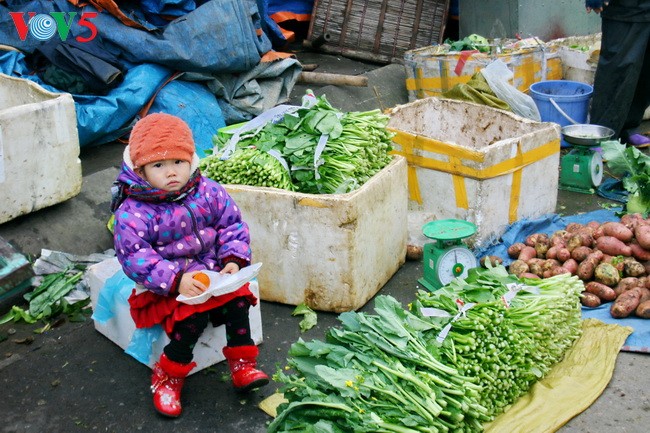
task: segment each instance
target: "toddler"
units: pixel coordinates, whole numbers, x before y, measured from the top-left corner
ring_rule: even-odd
[[[181,413],[181,391],[185,378],[196,365],[193,361],[193,348],[210,321],[213,326],[225,325],[227,340],[223,353],[228,362],[234,387],[239,390],[246,391],[268,384],[269,376],[255,367],[258,351],[251,337],[248,310],[257,300],[247,283],[232,293],[210,297],[205,303],[194,305],[184,304],[175,299],[180,294],[189,297],[200,295],[208,287],[193,277],[199,271],[208,270],[231,274],[250,264],[249,228],[242,219],[240,210],[222,185],[200,175],[191,129],[181,118],[158,112],[142,118],[133,127],[116,184],[117,189],[112,205],[115,217],[114,240],[116,254],[125,274],[137,284],[129,299],[130,311],[137,328],[145,328],[160,324],[171,339],[152,370],[151,387],[155,409],[163,415],[177,418]]]

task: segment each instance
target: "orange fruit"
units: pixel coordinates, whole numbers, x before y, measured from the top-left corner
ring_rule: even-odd
[[[210,279],[208,275],[202,272],[201,272],[194,274],[193,278],[205,285],[206,287],[210,285]]]

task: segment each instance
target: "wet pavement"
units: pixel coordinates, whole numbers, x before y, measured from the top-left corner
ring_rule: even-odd
[[[2,394],[0,432],[45,433],[96,432],[193,432],[264,433],[270,417],[257,406],[278,387],[275,383],[250,394],[240,396],[229,384],[226,364],[220,363],[190,376],[183,391],[184,414],[178,419],[164,419],[153,410],[148,384],[150,370],[123,352],[119,347],[95,330],[91,319],[80,323],[62,322],[49,331],[39,334],[32,332],[39,326],[21,323],[0,325],[0,360],[0,383]],[[118,171],[123,144],[114,143],[82,150],[83,185],[81,194],[68,201],[0,225],[0,235],[25,254],[35,257],[44,249],[80,254],[102,252],[112,247],[112,239],[105,226],[109,215],[110,185]],[[607,389],[593,405],[560,429],[561,433],[647,432],[650,422],[650,355],[621,352],[618,358],[614,375]],[[403,71],[400,65],[381,67],[334,56],[318,56],[301,59],[304,63],[320,63],[321,71],[354,74],[366,73],[370,78],[368,88],[309,87],[326,94],[333,105],[347,111],[389,107],[408,102],[403,87]],[[260,366],[270,374],[285,364],[287,349],[298,339],[322,338],[328,328],[337,324],[337,314],[319,312],[317,326],[302,334],[299,325],[301,318],[292,316],[293,306],[261,301],[264,343],[260,345]],[[412,300],[422,273],[421,262],[408,260],[378,293],[392,295],[405,304]],[[598,196],[561,191],[556,212],[567,215],[597,209],[612,203]],[[307,86],[297,85],[291,99],[299,98]],[[371,300],[362,310],[371,310]]]

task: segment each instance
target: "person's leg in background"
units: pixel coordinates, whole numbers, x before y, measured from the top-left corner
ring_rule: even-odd
[[[648,102],[648,83],[644,81],[647,77],[650,28],[646,23],[635,23],[603,19],[602,28],[602,39],[600,57],[594,83],[594,91],[591,109],[590,123],[609,127],[615,131],[615,137],[626,141],[629,135],[626,129],[637,127],[642,119],[644,109],[639,108]]]

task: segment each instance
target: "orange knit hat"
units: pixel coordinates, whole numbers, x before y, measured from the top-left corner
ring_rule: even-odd
[[[181,118],[169,114],[161,113],[155,113],[145,116],[136,123],[131,132],[129,142],[129,152],[134,168],[142,167],[148,163],[165,160],[182,160],[191,162],[195,151],[195,147],[191,129]]]

